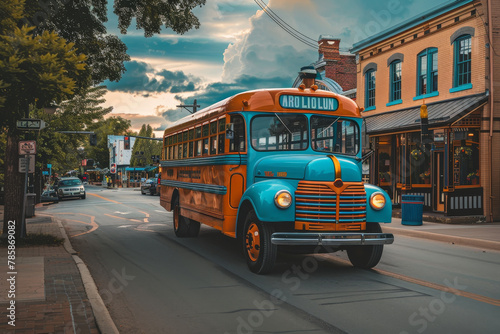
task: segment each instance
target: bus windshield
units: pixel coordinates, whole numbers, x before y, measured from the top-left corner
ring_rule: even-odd
[[[338,117],[332,116],[311,116],[311,131],[312,147],[315,151],[334,153],[339,153],[349,155],[356,155],[359,150],[359,128],[356,122]]]
[[[251,143],[253,148],[258,151],[270,151],[305,150],[308,146],[308,124],[307,117],[303,115],[285,114],[274,113],[274,114],[258,116],[254,117],[251,123]]]

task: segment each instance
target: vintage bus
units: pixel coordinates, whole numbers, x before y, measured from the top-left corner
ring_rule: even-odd
[[[202,223],[217,229],[226,235],[238,239],[251,271],[260,274],[267,273],[273,268],[279,248],[312,252],[346,250],[351,263],[356,267],[371,268],[380,261],[384,244],[392,244],[393,234],[382,233],[379,223],[391,222],[392,208],[388,195],[380,188],[362,182],[361,117],[359,108],[351,99],[334,93],[320,90],[314,85],[307,89],[303,84],[300,88],[256,90],[240,93],[177,121],[164,132],[161,168],[161,205],[168,211],[173,211],[174,233],[179,237],[197,237]]]

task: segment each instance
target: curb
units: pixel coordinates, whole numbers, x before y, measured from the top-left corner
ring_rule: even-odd
[[[491,250],[500,251],[500,242],[485,240],[476,239],[464,237],[454,236],[447,235],[423,231],[409,230],[391,227],[386,227],[382,226],[382,230],[385,232],[412,237],[416,237],[426,239],[445,242],[463,246],[467,246]]]
[[[64,239],[64,247],[66,250],[72,257],[79,270],[87,296],[91,305],[94,316],[100,333],[105,334],[120,334],[106,307],[100,295],[99,295],[97,287],[86,265],[77,254],[77,253],[73,248],[65,231],[61,220],[55,218],[51,218],[58,224],[61,233]]]

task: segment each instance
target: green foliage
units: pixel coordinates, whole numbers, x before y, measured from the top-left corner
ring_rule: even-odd
[[[47,30],[53,30],[68,41],[74,42],[77,49],[88,56],[88,62],[87,74],[91,76],[91,84],[97,84],[105,80],[118,81],[126,70],[122,62],[130,60],[125,44],[116,36],[108,34],[104,25],[107,20],[107,1],[103,0],[41,1],[37,0],[26,0],[26,12],[28,21],[37,26],[37,33]],[[193,8],[204,5],[206,0],[133,1],[127,0],[114,0],[114,12],[118,17],[118,27],[124,35],[134,18],[138,29],[143,29],[145,37],[150,37],[161,32],[161,27],[170,28],[175,32],[182,34],[193,28],[199,28],[200,24],[198,19],[192,12]],[[82,80],[78,85],[80,87],[85,86],[86,82]]]
[[[41,35],[32,35],[33,28],[25,26],[19,28],[15,28],[10,34],[0,35],[0,76],[4,85],[0,92],[0,96],[4,102],[0,106],[1,113],[0,126],[15,127],[15,121],[24,115],[24,109],[31,103],[37,101],[42,105],[54,100],[62,100],[68,98],[74,92],[76,80],[79,74],[85,67],[85,55],[78,54],[72,43],[68,43],[53,32],[44,31]]]
[[[191,12],[195,7],[204,5],[207,0],[194,0],[144,1],[115,0],[114,9],[114,13],[118,16],[119,22],[119,27],[122,34],[126,33],[134,17],[136,21],[136,29],[144,29],[144,35],[148,37],[161,32],[162,26],[172,29],[176,33],[182,34],[193,28],[199,28],[200,24],[198,18]]]
[[[132,149],[132,155],[131,159],[130,166],[135,167],[142,167],[153,164],[151,157],[153,155],[160,155],[162,147],[162,142],[157,140],[143,139],[137,138]],[[150,125],[143,124],[139,133],[137,136],[154,138],[153,130]]]
[[[101,106],[105,101],[103,97],[106,91],[106,86],[99,86],[87,88],[71,99],[62,103],[59,112],[53,115],[46,115],[40,110],[36,111],[37,117],[44,119],[50,125],[40,133],[36,143],[39,148],[39,163],[42,168],[42,164],[51,163],[53,166],[53,171],[61,174],[69,170],[75,169],[79,166],[82,159],[89,158],[94,158],[92,148],[89,144],[89,134],[70,134],[58,133],[58,131],[94,131],[107,122],[103,118],[113,109],[111,107],[105,108]],[[100,148],[109,152],[107,148],[106,136],[99,137],[99,132],[97,130]],[[122,127],[128,128],[130,123],[124,120]]]
[[[0,35],[3,35],[12,30],[17,26],[17,22],[23,17],[24,5],[24,0],[2,0],[0,3]]]

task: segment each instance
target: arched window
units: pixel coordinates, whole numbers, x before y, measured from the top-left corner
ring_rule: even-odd
[[[365,109],[372,107],[375,107],[375,70],[371,69],[366,72],[365,75]]]
[[[471,84],[471,35],[463,35],[454,40],[454,87],[458,87],[466,85]]]
[[[433,93],[438,91],[438,52],[437,48],[428,48],[417,55],[417,96]]]
[[[389,97],[390,102],[401,100],[401,72],[402,62],[399,60],[394,60],[390,65],[390,99]]]

